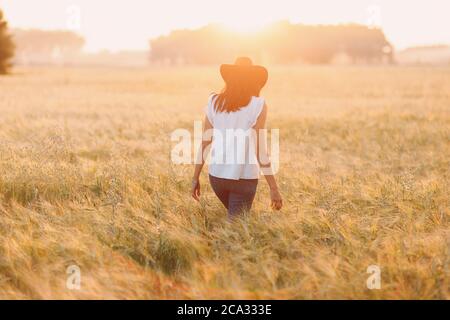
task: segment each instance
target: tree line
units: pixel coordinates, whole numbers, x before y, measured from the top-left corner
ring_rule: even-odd
[[[84,38],[70,31],[54,30],[51,31],[34,29],[28,30],[17,29],[12,32],[17,48],[21,53],[48,54],[53,53],[55,49],[67,54],[79,53],[84,45],[85,41]]]
[[[15,60],[17,63],[26,64],[41,64],[45,65],[50,64],[63,64],[67,61],[72,61],[81,55],[81,51],[85,42],[84,38],[73,32],[60,30],[43,30],[31,29],[27,30],[17,29],[12,30],[13,39],[16,45],[17,56]]]
[[[283,21],[267,27],[259,32],[247,34],[230,31],[219,25],[212,24],[195,30],[174,30],[168,35],[159,37],[150,41],[150,62],[177,64],[216,64],[228,61],[233,61],[236,56],[243,55],[251,56],[257,61],[284,64],[300,62],[316,64],[325,64],[333,62],[338,56],[344,56],[351,62],[356,63],[360,62],[369,63],[393,62],[393,47],[387,40],[382,30],[361,25],[354,24],[342,25],[323,25],[313,26],[291,23]],[[10,70],[15,51],[22,60],[46,63],[59,57],[69,57],[78,55],[81,51],[85,41],[82,37],[72,32],[66,31],[20,30],[10,30],[0,9],[0,74],[6,73]]]
[[[361,62],[368,63],[393,62],[393,48],[386,38],[382,30],[361,25],[354,24],[342,25],[319,25],[315,26],[296,24],[282,21],[274,24],[256,33],[246,34],[231,31],[219,25],[210,25],[194,30],[175,30],[168,35],[159,37],[150,41],[150,59],[154,62],[193,64],[214,64],[226,61],[232,61],[236,55],[248,55],[254,57],[258,60],[284,64],[300,62],[315,64],[326,64],[332,62],[337,56],[344,55],[353,63]]]
[[[5,74],[9,72],[12,66],[13,59],[16,55],[18,59],[45,64],[52,60],[71,57],[78,55],[81,51],[85,41],[82,37],[70,31],[50,30],[40,30],[34,29],[28,30],[16,29],[10,30],[1,10],[0,11],[0,74]]]

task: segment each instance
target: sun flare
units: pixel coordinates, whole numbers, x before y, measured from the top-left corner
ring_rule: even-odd
[[[259,21],[253,21],[247,18],[243,18],[245,19],[236,19],[232,21],[224,22],[223,25],[228,29],[235,32],[242,33],[254,33],[258,32],[262,30],[269,25],[267,23]]]

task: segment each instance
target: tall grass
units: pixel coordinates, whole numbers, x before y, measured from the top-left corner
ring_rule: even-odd
[[[206,68],[160,69],[22,69],[17,75],[0,80],[0,298],[28,299],[123,298],[287,298],[450,299],[450,189],[450,69],[404,68],[368,68],[297,67],[293,68],[273,68],[268,86],[264,93],[269,107],[269,127],[281,129],[281,168],[278,177],[286,205],[280,213],[269,210],[268,190],[262,179],[252,213],[235,222],[227,221],[225,212],[207,184],[206,172],[202,181],[203,199],[198,205],[188,195],[192,167],[173,165],[170,160],[170,133],[177,128],[193,129],[193,121],[202,119],[203,108],[209,92],[221,89],[217,70]],[[75,264],[81,268],[81,290],[68,290],[66,268]],[[366,284],[370,264],[381,267],[381,290],[369,290]]]

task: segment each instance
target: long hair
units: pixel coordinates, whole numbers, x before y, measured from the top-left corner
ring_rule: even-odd
[[[227,82],[224,88],[221,93],[214,96],[214,108],[216,112],[234,112],[239,110],[243,107],[247,106],[250,102],[253,96],[259,97],[261,88],[251,79],[243,77],[239,77],[231,81]]]

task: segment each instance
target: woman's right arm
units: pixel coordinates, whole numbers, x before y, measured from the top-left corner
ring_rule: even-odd
[[[253,128],[256,132],[256,153],[259,164],[263,173],[268,184],[270,189],[271,203],[272,208],[276,210],[280,210],[282,208],[283,204],[282,198],[280,193],[278,187],[275,177],[271,169],[272,166],[270,160],[269,154],[267,148],[267,133],[265,129],[268,109],[266,104],[264,104],[263,109],[260,114],[258,118],[256,123]]]

